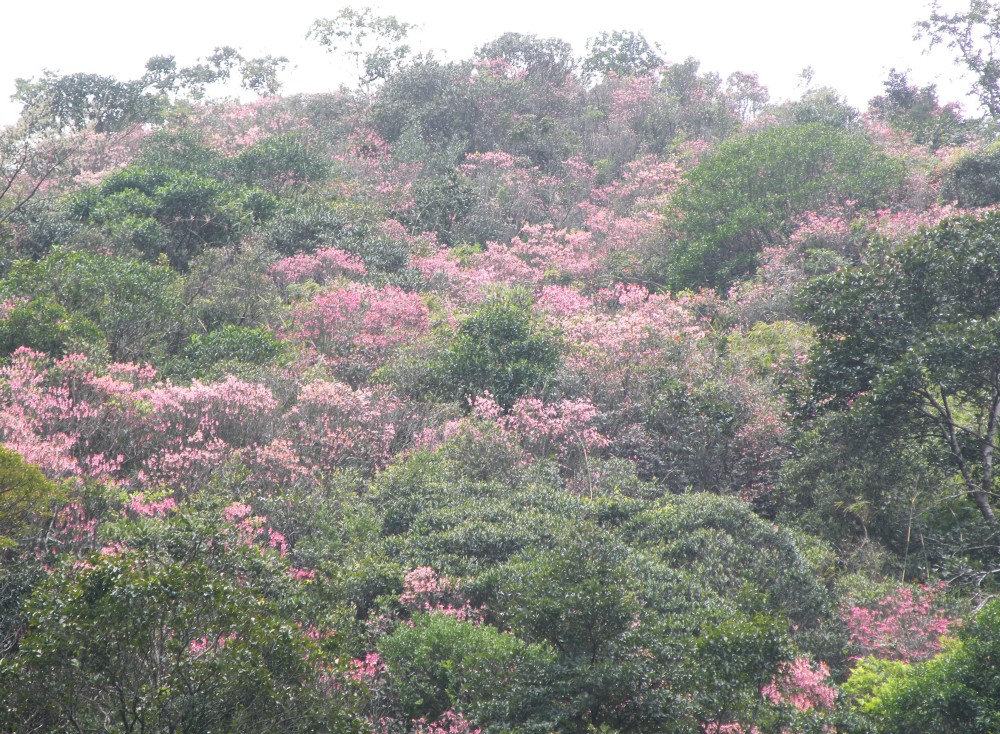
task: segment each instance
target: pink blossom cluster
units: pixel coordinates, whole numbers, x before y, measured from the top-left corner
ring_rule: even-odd
[[[362,681],[372,681],[385,671],[385,666],[381,658],[377,652],[370,652],[362,659],[353,659],[350,664],[350,668],[348,675],[355,680]]]
[[[729,293],[729,309],[737,321],[749,325],[762,321],[769,321],[785,319],[793,315],[793,300],[799,286],[805,276],[807,254],[796,243],[785,243],[771,247],[765,247],[759,256],[760,265],[754,278],[734,284]]]
[[[594,308],[594,301],[579,290],[570,286],[548,285],[541,288],[534,301],[533,308],[541,313],[549,315],[555,321],[562,321],[585,314]]]
[[[637,158],[627,163],[620,177],[606,186],[591,191],[588,209],[596,216],[602,207],[607,209],[612,215],[623,216],[656,208],[661,208],[681,183],[683,170],[675,161],[649,154]]]
[[[513,169],[518,163],[517,159],[509,153],[504,151],[488,151],[466,154],[465,163],[459,165],[458,170],[463,174],[468,176],[473,174],[483,166],[491,167],[497,170]]]
[[[275,550],[282,556],[286,555],[288,548],[288,543],[284,535],[271,527],[268,523],[267,517],[253,514],[253,510],[250,505],[243,503],[232,503],[224,509],[222,514],[224,519],[235,527],[239,544],[259,548],[262,553],[268,549]]]
[[[462,601],[459,583],[438,574],[430,567],[418,567],[407,574],[404,580],[404,590],[399,599],[400,604],[412,612],[437,612],[451,616],[460,621],[470,621],[481,624],[483,618],[482,610],[472,608],[468,601]]]
[[[142,125],[137,124],[111,134],[96,133],[93,127],[75,132],[64,131],[63,135],[48,139],[40,138],[32,143],[32,175],[16,175],[11,180],[11,190],[5,193],[15,196],[15,200],[26,197],[34,189],[50,197],[59,195],[78,187],[98,184],[106,175],[128,164],[139,151],[144,140],[153,131]],[[22,224],[14,222],[11,228],[15,251],[23,253],[25,232]]]
[[[213,148],[228,156],[234,156],[255,143],[279,133],[299,132],[308,134],[312,129],[303,118],[295,116],[282,105],[279,97],[261,97],[248,103],[233,103],[198,107],[193,111],[199,118],[198,125],[211,131],[209,141]]]
[[[490,236],[505,240],[515,235],[525,223],[539,223],[543,221],[560,222],[574,202],[573,196],[568,199],[553,185],[554,181],[545,175],[527,157],[515,157],[505,152],[471,153],[456,170],[473,190],[475,204],[462,223],[461,232],[467,232],[469,241],[483,241],[482,231],[491,232]]]
[[[148,407],[151,416],[147,429],[147,442],[169,449],[202,446],[218,441],[236,447],[258,443],[269,436],[273,428],[273,415],[278,403],[270,390],[263,385],[247,382],[230,376],[219,382],[206,384],[196,380],[189,386],[162,384],[138,392],[135,397]]]
[[[746,374],[731,377],[730,383],[734,389],[734,396],[739,400],[744,413],[744,422],[737,429],[733,438],[733,446],[735,457],[734,472],[747,479],[740,495],[745,501],[753,502],[769,494],[780,467],[789,454],[788,429],[784,409],[780,402],[757,382],[747,379]]]
[[[588,456],[595,456],[610,443],[596,428],[598,410],[588,399],[565,399],[549,403],[535,398],[520,397],[505,416],[498,405],[489,394],[473,399],[474,414],[481,419],[493,421],[502,432],[515,438],[528,455],[537,459],[554,457],[568,467],[586,460]]]
[[[150,369],[133,365],[112,364],[102,372],[95,370],[82,355],[71,355],[54,360],[39,352],[23,347],[16,351],[0,370],[0,382],[5,388],[0,394],[0,441],[52,477],[86,477],[111,479],[126,459],[138,450],[136,437],[127,425],[136,417],[132,397],[138,385],[144,384],[155,373]]]
[[[172,497],[168,497],[160,500],[147,499],[142,491],[131,496],[126,505],[126,510],[143,517],[161,517],[165,516],[170,512],[176,511],[177,507],[176,501]]]
[[[321,285],[330,283],[339,277],[358,278],[363,277],[367,271],[361,260],[356,256],[336,248],[321,248],[312,253],[300,253],[283,259],[272,265],[269,271],[279,287],[286,287],[291,284],[299,284],[311,281]]]
[[[21,349],[0,370],[0,440],[53,477],[84,477],[121,482],[138,491],[167,486],[180,493],[194,492],[224,467],[239,461],[251,471],[254,483],[265,490],[313,480],[315,471],[349,466],[369,471],[388,462],[400,408],[399,400],[384,388],[352,388],[342,383],[314,381],[302,387],[291,407],[281,406],[267,387],[230,378],[208,384],[196,381],[187,387],[151,382],[156,373],[146,367],[116,364],[100,369],[78,355],[54,360],[31,350]]]
[[[232,632],[227,635],[220,635],[211,640],[207,635],[190,641],[188,651],[190,655],[196,659],[201,657],[211,652],[216,652],[224,648],[230,643],[237,639],[237,632]]]
[[[703,734],[759,734],[759,730],[755,725],[748,728],[743,727],[740,723],[734,722],[727,723],[711,722],[702,724]]]
[[[526,225],[522,228],[520,240],[515,239],[509,250],[535,270],[554,271],[560,278],[579,279],[587,279],[596,275],[600,268],[603,254],[594,244],[591,233],[583,230],[556,229],[550,222],[537,225]]]
[[[292,579],[299,582],[306,583],[314,581],[316,577],[316,572],[312,569],[306,569],[291,567],[289,569],[289,574]]]
[[[305,466],[328,470],[339,467],[350,467],[368,470],[385,466],[391,455],[391,448],[396,435],[396,419],[401,408],[399,399],[383,388],[364,388],[352,389],[348,384],[316,380],[302,388],[298,402],[289,415],[289,425],[292,431],[296,454]]]
[[[414,203],[413,186],[422,169],[422,164],[418,162],[402,163],[393,159],[387,143],[376,133],[369,129],[363,128],[347,137],[345,148],[332,158],[342,176],[339,183],[334,184],[334,191],[354,200],[368,201],[385,210],[398,214],[404,214],[412,210]]]
[[[261,385],[229,377],[218,383],[204,384],[196,380],[189,386],[159,384],[138,391],[133,395],[140,417],[133,425],[133,430],[141,438],[144,456],[142,481],[173,486],[190,490],[202,485],[214,472],[232,459],[234,450],[267,442],[279,427],[275,414],[278,404],[269,389]]]
[[[960,621],[946,614],[937,602],[938,593],[945,588],[943,584],[936,587],[920,587],[902,586],[879,600],[872,606],[850,606],[842,610],[841,616],[850,633],[851,646],[859,656],[872,655],[883,659],[916,662],[929,659],[941,651],[941,637],[947,635]]]
[[[789,238],[789,243],[799,249],[822,248],[833,250],[842,254],[852,254],[857,251],[853,246],[851,227],[851,211],[838,207],[829,212],[808,211],[797,218],[797,227]]]
[[[828,683],[830,672],[828,666],[821,662],[815,664],[807,658],[799,657],[785,667],[784,671],[776,677],[762,689],[762,695],[772,703],[778,705],[784,704],[789,705],[802,712],[813,710],[833,711],[837,693],[835,688]]]
[[[443,713],[436,721],[430,722],[423,718],[412,721],[414,734],[481,734],[481,729],[465,719],[462,713],[449,710]]]
[[[84,507],[78,501],[74,501],[59,510],[53,523],[52,534],[57,544],[64,548],[73,547],[80,549],[85,549],[91,547],[96,539],[97,533],[97,520],[93,517],[89,516]]]
[[[652,294],[642,286],[618,284],[615,288],[598,290],[589,298],[568,288],[548,287],[541,292],[535,306],[562,336],[565,350],[558,381],[563,390],[585,401],[593,411],[585,424],[581,415],[573,419],[579,432],[585,426],[593,427],[592,441],[585,442],[588,454],[598,448],[624,458],[639,455],[658,457],[664,439],[648,422],[649,406],[656,403],[665,382],[693,394],[707,385],[730,401],[738,420],[725,448],[729,473],[750,501],[768,492],[775,472],[788,451],[788,435],[783,407],[764,383],[750,374],[729,368],[718,350],[718,342],[710,338],[712,316],[719,311],[719,301],[711,294],[697,294],[676,298],[668,294]],[[537,433],[542,424],[527,422],[524,427],[534,426],[535,437],[521,445],[537,454],[539,437],[556,438],[548,433]],[[542,423],[550,423],[557,435],[558,418],[549,414]]]
[[[923,229],[933,228],[945,219],[965,215],[978,216],[996,207],[990,207],[972,211],[959,208],[953,204],[934,204],[918,210],[880,210],[869,216],[861,219],[861,223],[872,233],[885,237],[898,244],[917,234]]]
[[[527,75],[526,69],[516,67],[513,63],[506,59],[500,58],[492,58],[490,59],[479,59],[475,62],[474,73],[478,76],[485,76],[499,79],[512,80],[524,79]]]
[[[394,286],[379,288],[353,283],[326,289],[308,302],[295,305],[279,335],[308,346],[340,377],[356,383],[366,378],[370,372],[387,361],[395,351],[428,333],[430,328],[429,310],[419,294],[410,293]]]
[[[266,494],[275,494],[288,487],[306,485],[315,478],[314,472],[302,459],[296,448],[296,443],[290,436],[283,436],[264,444],[254,444],[235,450],[231,458],[246,469],[248,482]]]
[[[544,279],[545,273],[521,259],[509,247],[490,241],[483,251],[468,256],[461,262],[457,261],[452,253],[444,248],[411,260],[411,267],[421,273],[428,286],[459,303],[473,305],[481,302],[490,294],[501,288],[520,287],[533,287]]]
[[[612,124],[630,126],[638,124],[649,112],[649,106],[653,102],[658,83],[655,75],[646,74],[618,79],[618,84],[612,93],[612,99],[610,115]]]
[[[443,445],[444,443],[470,429],[469,423],[466,419],[456,418],[432,425],[415,432],[412,443],[411,449],[433,450]]]
[[[410,264],[422,274],[430,287],[447,293],[455,301],[475,304],[487,293],[501,286],[535,287],[543,283],[574,281],[594,283],[606,277],[608,254],[653,246],[656,231],[663,220],[662,207],[680,180],[680,169],[674,164],[649,155],[629,165],[622,179],[608,186],[595,190],[596,170],[577,157],[563,162],[563,177],[542,176],[537,169],[506,153],[483,153],[470,155],[458,169],[481,189],[480,208],[471,215],[469,226],[475,227],[477,222],[493,222],[492,231],[507,231],[510,244],[488,241],[482,253],[464,256],[459,260],[446,250],[420,253]]]
[[[27,299],[20,297],[9,297],[0,302],[0,320],[4,320],[8,319],[13,311],[19,307],[28,303]]]
[[[566,379],[582,387],[593,404],[603,411],[614,410],[641,399],[652,391],[663,370],[682,366],[685,371],[702,370],[703,355],[698,346],[707,334],[706,325],[696,314],[669,295],[652,295],[644,287],[619,285],[612,290],[598,293],[597,306],[603,301],[604,307],[553,320],[562,333],[569,350],[564,359]]]

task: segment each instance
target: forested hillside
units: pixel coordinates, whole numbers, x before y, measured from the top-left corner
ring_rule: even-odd
[[[989,57],[975,82],[988,115],[980,119],[895,70],[863,111],[805,77],[800,97],[776,102],[752,72],[722,77],[667,55],[637,32],[606,32],[580,57],[563,41],[507,32],[458,63],[408,49],[406,22],[352,9],[313,25],[311,39],[357,62],[359,85],[328,94],[279,96],[283,57],[248,58],[227,47],[189,68],[156,56],[140,79],[46,73],[17,85],[23,116],[0,137],[0,732],[232,732],[817,734],[1000,733],[1000,532],[995,453],[1000,425],[1000,161]],[[977,17],[933,14],[921,31],[944,45]],[[254,102],[219,101],[210,91],[226,79],[262,95]]]

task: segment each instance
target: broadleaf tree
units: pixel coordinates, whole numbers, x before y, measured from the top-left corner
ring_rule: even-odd
[[[898,249],[885,249],[861,264],[812,281],[805,290],[803,304],[817,330],[812,366],[817,401],[831,406],[870,411],[876,420],[931,439],[931,445],[943,450],[961,476],[964,487],[992,532],[997,530],[995,450],[1000,437],[1000,214],[953,218],[915,236]]]

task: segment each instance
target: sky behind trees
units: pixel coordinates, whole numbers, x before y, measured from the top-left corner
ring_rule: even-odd
[[[420,26],[412,35],[415,51],[433,50],[438,56],[453,59],[468,58],[476,47],[510,30],[567,40],[582,54],[587,40],[602,31],[635,30],[661,45],[668,61],[680,61],[692,55],[702,62],[702,69],[727,75],[734,71],[757,72],[776,100],[796,96],[800,72],[808,65],[815,70],[814,84],[835,87],[859,108],[879,92],[890,68],[910,69],[913,84],[937,83],[942,100],[961,99],[967,87],[945,49],[924,55],[924,42],[913,40],[913,23],[927,14],[926,3],[909,0],[844,0],[840,3],[808,4],[795,0],[685,2],[577,4],[562,0],[547,3],[519,0],[473,6],[454,0],[423,4],[397,0],[371,2],[376,11]],[[305,36],[314,19],[334,16],[342,5],[320,0],[286,0],[265,13],[252,11],[246,3],[175,0],[167,5],[107,0],[87,4],[58,0],[52,3],[16,3],[5,9],[6,26],[12,31],[0,48],[0,123],[11,123],[18,110],[9,100],[16,78],[38,76],[45,68],[64,73],[88,72],[130,78],[141,75],[146,58],[160,54],[175,55],[181,64],[190,63],[221,45],[238,46],[248,56],[267,54],[288,56],[292,66],[284,73],[285,92],[324,92],[353,81],[352,68],[341,59],[327,54]]]

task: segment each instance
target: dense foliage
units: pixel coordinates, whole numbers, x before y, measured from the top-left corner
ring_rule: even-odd
[[[408,22],[348,8],[313,25],[310,38],[356,63],[361,88],[313,96],[276,97],[282,58],[249,59],[225,47],[190,68],[159,56],[132,82],[78,73],[19,82],[23,118],[0,135],[0,732],[241,732],[798,734],[997,731],[1000,719],[996,442],[1000,431],[1000,171],[994,123],[968,118],[894,69],[867,111],[851,108],[834,90],[805,87],[800,99],[773,103],[755,74],[706,74],[694,58],[674,62],[639,32],[613,31],[592,39],[582,59],[564,41],[508,32],[459,62],[413,53]],[[934,14],[922,30],[940,44],[991,18],[977,0],[968,14]],[[208,90],[233,75],[267,96],[250,103],[211,101]],[[985,86],[993,59],[965,58]]]

